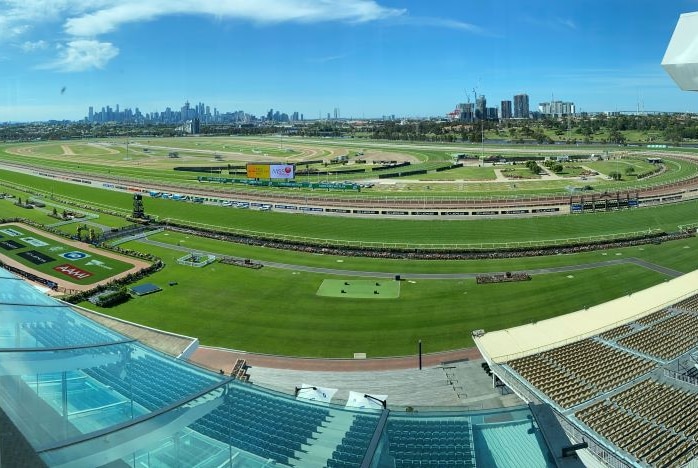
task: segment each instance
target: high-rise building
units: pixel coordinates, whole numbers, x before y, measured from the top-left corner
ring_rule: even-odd
[[[500,119],[511,119],[512,117],[512,101],[508,100],[501,101],[500,115]]]
[[[93,122],[94,120],[94,110],[93,106],[91,106],[89,107],[88,116],[88,120],[89,122]]]
[[[514,109],[513,118],[528,118],[530,113],[529,106],[529,98],[527,94],[520,94],[514,96]]]
[[[570,102],[556,101],[551,101],[549,102],[539,103],[538,108],[541,114],[548,115],[555,117],[565,116],[570,115],[574,115],[576,110],[574,103]]]
[[[485,119],[487,118],[486,99],[485,95],[480,95],[476,97],[475,110],[475,118],[478,120]]]
[[[467,103],[462,103],[458,104],[457,108],[458,114],[457,118],[462,121],[466,122],[470,122],[474,121],[475,117],[475,105],[469,102]]]

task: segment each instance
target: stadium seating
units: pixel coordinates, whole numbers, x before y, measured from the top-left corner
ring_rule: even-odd
[[[57,348],[109,342],[113,341],[114,337],[104,331],[92,328],[84,324],[80,323],[66,321],[60,323],[59,322],[26,322],[22,324],[22,329],[35,338],[38,343],[47,348]]]
[[[689,311],[698,312],[698,294],[697,294],[677,303],[674,307],[681,309],[687,310]]]
[[[224,404],[190,426],[195,430],[212,438],[267,459],[271,459],[279,463],[288,464],[292,460],[298,461],[301,453],[305,450],[304,446],[314,440],[314,434],[330,417],[328,409],[308,404],[303,404],[248,389],[241,386],[231,386]]]
[[[330,460],[328,460],[328,468],[336,468],[352,466],[359,466],[363,460],[366,450],[375,431],[379,417],[376,415],[358,415],[354,420],[349,430],[343,438],[340,445],[334,451]]]
[[[656,364],[590,338],[547,351],[511,361],[507,364],[529,382],[535,386],[563,408],[569,408],[610,390],[649,371]]]
[[[670,311],[666,309],[663,309],[643,317],[634,321],[642,325],[650,325],[663,319],[670,315]]]
[[[672,314],[667,312],[661,320],[653,322],[650,326],[627,336],[617,341],[618,345],[635,350],[663,361],[669,361],[688,351],[698,344],[698,316],[687,312],[679,312]]]
[[[176,402],[190,395],[197,389],[202,390],[218,381],[207,375],[196,373],[177,365],[172,361],[145,355],[121,363],[84,369],[85,373],[106,385],[110,386],[127,398],[132,398],[134,402],[151,411],[158,409]],[[157,392],[153,391],[153,381],[158,383]]]
[[[578,419],[619,447],[645,463],[655,466],[680,466],[698,454],[698,443],[695,438],[698,433],[698,413],[694,412],[698,404],[698,394],[647,379],[616,395],[576,413]]]
[[[599,338],[610,341],[618,338],[625,335],[632,333],[635,329],[632,324],[627,324],[612,329],[600,334]]]
[[[395,458],[395,468],[418,466],[444,466],[475,467],[475,458],[472,428],[467,418],[425,418],[413,419],[405,417],[390,417],[387,428],[390,452]]]

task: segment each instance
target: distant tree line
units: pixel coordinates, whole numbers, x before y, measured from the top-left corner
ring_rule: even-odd
[[[611,116],[601,114],[592,116],[553,118],[548,116],[538,119],[468,122],[429,119],[425,120],[380,120],[350,123],[346,121],[326,120],[299,122],[282,125],[267,122],[244,124],[202,124],[201,135],[284,135],[306,137],[334,137],[367,138],[383,140],[452,143],[461,142],[480,143],[484,135],[486,140],[498,139],[516,143],[529,143],[548,144],[559,142],[572,144],[593,142],[618,144],[637,143],[661,143],[678,145],[687,140],[698,140],[698,116],[691,114],[626,115]],[[139,137],[172,137],[185,135],[181,127],[173,124],[139,124],[50,121],[51,122],[0,125],[0,141],[62,140],[88,138]]]

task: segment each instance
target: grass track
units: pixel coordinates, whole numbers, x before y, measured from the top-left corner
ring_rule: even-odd
[[[536,276],[531,282],[484,285],[476,285],[474,280],[417,280],[415,284],[405,281],[401,284],[400,298],[394,300],[374,301],[318,297],[315,292],[327,275],[304,273],[268,268],[253,270],[215,263],[201,270],[177,265],[174,261],[181,253],[157,247],[149,247],[149,251],[163,258],[168,265],[165,270],[150,277],[146,280],[164,287],[164,292],[138,298],[107,312],[115,316],[160,328],[199,337],[203,344],[270,353],[299,356],[350,357],[355,352],[367,352],[369,356],[413,354],[417,340],[422,339],[428,352],[471,346],[470,331],[479,328],[493,330],[541,320],[602,302],[665,281],[663,275],[632,265],[625,265],[574,272],[571,278],[565,273]],[[133,248],[143,248],[138,242],[124,245]],[[178,281],[178,286],[168,287],[168,281]]]
[[[431,220],[407,220],[348,218],[265,212],[186,203],[169,200],[147,198],[144,202],[147,213],[160,215],[160,219],[170,218],[225,228],[261,233],[335,241],[388,243],[417,245],[422,244],[495,244],[573,239],[610,234],[645,231],[651,228],[673,231],[680,225],[698,221],[698,200],[672,205],[615,212],[578,215],[507,219]],[[4,171],[0,171],[0,178],[50,193],[83,200],[92,205],[130,211],[132,207],[132,195],[125,193],[115,192]]]

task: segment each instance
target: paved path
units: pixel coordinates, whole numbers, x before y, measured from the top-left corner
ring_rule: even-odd
[[[237,359],[245,359],[249,365],[269,368],[303,370],[308,371],[371,371],[405,369],[419,369],[419,356],[392,357],[365,359],[337,359],[288,357],[254,353],[204,346],[200,346],[189,360],[206,367],[216,370],[222,369],[229,375]],[[437,366],[446,363],[478,359],[482,358],[477,348],[465,348],[457,350],[422,355],[422,364],[424,368]]]
[[[675,277],[679,277],[685,273],[679,271],[668,268],[648,262],[644,260],[632,257],[632,258],[627,259],[635,264],[668,276]]]

